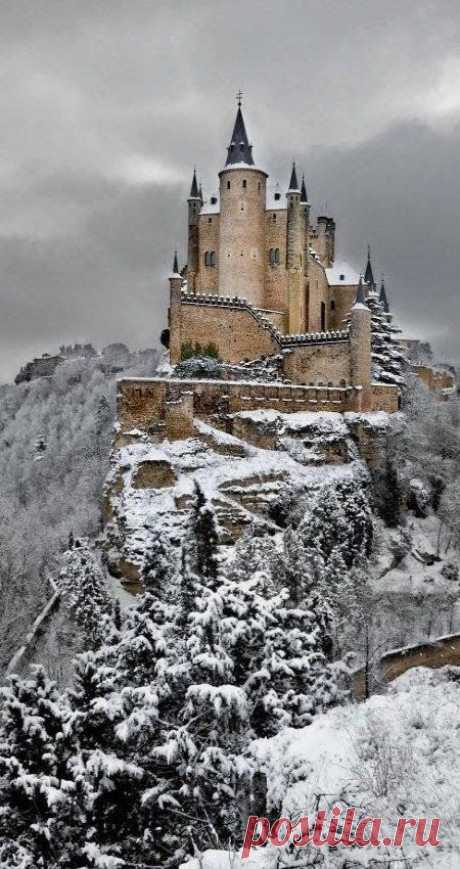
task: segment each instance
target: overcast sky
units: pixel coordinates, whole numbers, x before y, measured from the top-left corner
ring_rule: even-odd
[[[133,347],[154,346],[165,323],[169,272],[175,244],[184,262],[186,231],[186,198],[195,164],[208,194],[216,188],[236,110],[234,95],[239,87],[244,91],[243,109],[256,161],[286,188],[293,157],[304,170],[314,215],[327,208],[337,220],[338,257],[361,269],[369,241],[375,256],[377,275],[384,271],[393,308],[408,333],[429,339],[442,357],[460,360],[459,246],[460,184],[460,5],[457,0],[365,0],[230,0],[2,0],[0,7],[0,331],[0,379],[10,378],[31,355],[54,350],[61,342],[88,339],[99,345],[121,339]]]

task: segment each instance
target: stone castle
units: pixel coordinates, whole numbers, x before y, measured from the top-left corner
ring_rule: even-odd
[[[364,278],[335,263],[335,223],[332,217],[322,215],[313,225],[305,181],[293,164],[288,189],[283,194],[278,186],[270,187],[267,173],[255,163],[239,100],[237,114],[224,168],[219,173],[219,193],[205,201],[194,171],[188,203],[188,259],[186,267],[180,271],[176,254],[170,279],[170,295],[168,340],[171,364],[177,364],[183,357],[185,348],[212,346],[224,362],[239,363],[272,356],[282,357],[282,377],[286,382],[311,389],[321,389],[328,400],[327,390],[343,390],[344,399],[335,408],[346,410],[398,410],[400,389],[393,384],[373,383],[371,361],[371,313],[365,301],[369,292],[376,293],[370,261]],[[390,317],[385,291],[382,286],[381,302]]]

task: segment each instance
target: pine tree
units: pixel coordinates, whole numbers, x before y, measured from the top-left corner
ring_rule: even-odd
[[[195,498],[192,515],[191,530],[188,547],[192,560],[192,566],[197,575],[208,581],[210,585],[217,581],[219,565],[218,558],[218,549],[219,538],[216,519],[212,505],[206,497],[202,488],[199,484],[195,482]]]
[[[78,808],[74,800],[76,788],[68,762],[71,746],[67,731],[69,712],[67,704],[54,683],[47,679],[42,668],[36,667],[27,679],[11,678],[9,686],[0,688],[0,839],[4,853],[18,854],[18,847],[24,856],[24,866],[45,867],[53,866],[57,853],[65,854],[70,832],[73,826],[78,827]]]
[[[87,539],[83,539],[74,541],[73,548],[64,553],[62,560],[62,566],[59,577],[59,585],[61,589],[64,603],[72,614],[80,628],[85,648],[95,648],[104,640],[107,629],[107,621],[111,612],[111,600],[103,574],[96,553]]]

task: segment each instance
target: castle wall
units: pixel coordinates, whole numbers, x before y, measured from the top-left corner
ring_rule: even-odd
[[[345,322],[349,316],[356,297],[356,285],[339,284],[330,286],[328,292],[328,297],[329,321],[331,329],[341,329],[345,328]],[[333,301],[335,310],[332,309],[331,304]]]
[[[301,345],[286,352],[283,361],[283,375],[298,384],[332,385],[337,386],[350,384],[351,380],[350,349],[349,340],[337,342]]]
[[[288,277],[286,267],[287,214],[287,210],[268,210],[265,215],[265,307],[287,312],[288,308]],[[271,264],[269,257],[270,249],[279,249],[279,264]]]
[[[437,369],[427,365],[417,365],[415,368],[416,375],[425,385],[430,391],[441,393],[444,390],[454,390],[456,385],[456,381],[453,373],[447,370]]]
[[[222,359],[227,362],[236,362],[255,359],[263,355],[268,355],[279,352],[279,347],[269,330],[263,327],[248,309],[228,306],[191,304],[183,303],[179,307],[181,345],[188,342],[205,346],[210,343],[215,344]],[[171,360],[174,365],[179,360],[180,356]]]
[[[257,309],[260,314],[264,317],[268,319],[278,331],[282,334],[286,334],[287,332],[288,323],[287,312],[278,311],[274,310],[262,309]]]
[[[220,215],[218,214],[206,214],[200,215],[199,222],[199,270],[196,285],[196,292],[207,292],[217,293],[219,284],[219,231]],[[205,266],[205,252],[215,251],[216,262],[215,266]]]
[[[234,295],[244,298],[257,307],[265,307],[264,289],[265,267],[265,227],[266,173],[250,167],[243,169],[235,169],[230,166],[220,173],[220,226],[219,249],[219,294],[223,296]]]
[[[117,413],[122,435],[134,429],[143,430],[162,438],[166,433],[166,423],[170,419],[171,409],[176,407],[184,423],[184,436],[190,436],[190,394],[193,393],[193,415],[232,432],[233,428],[232,415],[247,410],[270,409],[285,413],[304,411],[326,410],[340,412],[355,409],[355,391],[352,387],[342,388],[310,387],[248,382],[127,378],[118,382]],[[174,420],[174,437],[178,437],[179,429]]]
[[[323,266],[310,256],[308,268],[309,272],[308,283],[309,288],[308,293],[309,297],[307,331],[312,332],[323,331],[331,328],[329,315],[330,311],[329,296],[329,289],[326,275]],[[322,323],[322,304],[324,304],[325,320],[324,326]],[[340,325],[336,328],[342,328]]]

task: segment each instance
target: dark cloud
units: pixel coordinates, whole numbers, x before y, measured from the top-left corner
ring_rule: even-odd
[[[293,0],[284,5],[268,0],[241,0],[191,3],[184,0],[61,0],[16,0],[0,8],[2,140],[0,144],[0,375],[9,377],[29,355],[78,338],[101,343],[120,338],[134,345],[154,344],[164,322],[171,251],[176,244],[185,254],[185,200],[192,167],[196,163],[207,189],[215,188],[233,118],[235,89],[246,90],[245,110],[257,160],[284,184],[293,155],[305,168],[315,212],[327,205],[337,218],[339,253],[359,267],[370,241],[380,270],[385,270],[392,300],[407,331],[430,337],[440,353],[458,359],[458,171],[460,98],[458,94],[460,9],[453,0],[423,0],[417,4],[326,0],[319,5],[308,0]]]

